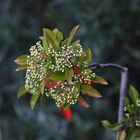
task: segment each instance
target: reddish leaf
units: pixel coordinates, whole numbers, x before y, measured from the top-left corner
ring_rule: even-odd
[[[91,85],[82,84],[81,87],[82,93],[95,98],[99,98],[103,96],[95,89],[90,86]]]
[[[65,108],[61,107],[60,109],[63,116],[69,121],[72,119],[72,113],[70,108],[63,109]]]
[[[48,79],[45,84],[45,87],[48,89],[53,88],[59,85],[56,83],[58,82],[54,81],[50,83],[49,83]]]
[[[73,68],[76,74],[79,74],[80,72],[80,67],[76,65],[75,64]]]
[[[80,105],[86,108],[90,107],[89,103],[87,102],[80,96],[78,99],[78,101],[79,105]]]

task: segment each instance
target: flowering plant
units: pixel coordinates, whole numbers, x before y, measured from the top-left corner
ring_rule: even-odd
[[[89,64],[92,58],[92,54],[90,48],[84,51],[81,45],[79,40],[72,42],[74,36],[79,26],[75,26],[71,31],[68,38],[64,39],[62,33],[58,29],[50,30],[46,28],[43,29],[43,35],[37,43],[30,48],[30,55],[24,55],[20,56],[14,61],[19,65],[16,70],[17,71],[27,69],[25,79],[25,86],[20,88],[17,95],[19,97],[23,95],[28,92],[32,94],[30,103],[32,110],[40,97],[46,95],[46,97],[50,97],[54,99],[56,104],[61,110],[64,116],[70,121],[72,115],[69,107],[77,102],[81,105],[85,107],[91,106],[84,100],[83,96],[86,95],[96,98],[102,97],[100,93],[94,88],[94,83],[99,83],[107,86],[107,82],[101,77],[94,74],[92,70],[88,68],[88,64]]]
[[[108,129],[112,131],[116,131],[120,129],[121,128],[122,130],[119,135],[118,138],[118,140],[139,140],[140,138],[140,97],[138,91],[132,86],[131,85],[129,89],[130,99],[127,97],[125,97],[124,104],[124,116],[122,122],[120,123],[111,124],[110,122],[106,120],[102,121],[103,126]]]

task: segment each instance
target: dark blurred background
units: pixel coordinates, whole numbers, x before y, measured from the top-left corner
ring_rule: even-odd
[[[104,97],[102,99],[98,100],[87,98],[91,105],[91,108],[87,109],[82,108],[77,105],[71,106],[74,113],[72,122],[67,122],[61,115],[58,108],[55,106],[54,102],[47,100],[46,104],[43,108],[39,103],[33,111],[29,108],[29,102],[30,96],[27,96],[17,99],[16,94],[18,88],[24,84],[24,78],[25,72],[15,72],[16,65],[13,60],[18,56],[27,53],[31,45],[38,41],[38,37],[42,34],[42,28],[47,27],[51,29],[57,28],[64,32],[66,36],[71,28],[76,25],[81,24],[76,37],[81,40],[81,44],[86,48],[91,48],[93,53],[93,63],[106,63],[111,62],[123,65],[129,67],[129,83],[132,83],[139,91],[140,73],[140,4],[140,0],[0,0],[0,140],[78,140],[115,140],[115,133],[109,132],[102,128],[100,121],[103,119],[109,119],[115,122],[117,120],[118,100],[120,81],[120,74],[118,71],[110,69],[96,70],[97,74],[102,76],[108,80],[110,86],[104,87],[98,86]]]

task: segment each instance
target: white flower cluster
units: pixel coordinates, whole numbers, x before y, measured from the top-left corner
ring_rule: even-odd
[[[52,97],[55,101],[57,106],[60,107],[66,104],[72,104],[76,103],[80,94],[80,91],[79,93],[78,87],[76,87],[74,82],[69,82],[71,83],[65,82],[59,82],[58,85],[59,83],[59,87],[51,89],[49,89],[47,94],[45,95],[49,96],[48,95]]]
[[[41,44],[41,42],[37,42],[36,45],[32,46],[30,49],[30,54],[31,55],[27,56],[27,65],[28,65],[25,78],[25,87],[30,93],[34,94],[37,90],[39,88],[40,84],[43,79],[45,75],[45,70],[43,66],[47,63],[46,62],[45,58],[43,58],[40,54],[40,52],[44,50]]]
[[[129,113],[125,113],[125,116],[128,118],[130,118],[130,114]]]
[[[41,41],[39,41],[29,49],[31,57],[32,56],[38,56],[38,54],[42,51],[44,51],[44,48],[42,46]]]
[[[136,126],[140,127],[140,120],[136,120],[135,123]]]
[[[140,106],[140,99],[137,99],[136,104],[139,108]]]
[[[50,64],[48,66],[50,67],[48,68],[55,72],[56,71],[60,71],[64,72],[65,71],[65,67],[67,67],[71,68],[73,66],[70,60],[73,57],[78,56],[82,56],[84,53],[82,48],[80,44],[76,44],[75,46],[65,46],[67,45],[62,46],[61,50],[62,49],[63,50],[59,51],[57,49],[57,51],[53,49],[53,48],[50,44],[48,49],[47,51],[47,55],[49,56],[53,56],[51,57],[51,61],[47,62]]]
[[[82,83],[83,82],[82,79],[84,79],[84,81],[88,84],[90,84],[91,81],[93,81],[91,80],[95,78],[95,73],[91,72],[93,71],[89,69],[85,69],[85,70],[81,72],[81,77],[80,82]]]

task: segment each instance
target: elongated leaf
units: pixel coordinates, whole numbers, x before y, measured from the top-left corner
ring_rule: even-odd
[[[89,96],[97,98],[102,97],[102,95],[95,89],[88,85],[84,84],[82,84],[81,88],[82,92]]]
[[[46,97],[42,96],[40,96],[39,100],[40,102],[40,104],[43,108],[45,105],[45,103],[46,99],[45,101]]]
[[[86,63],[90,63],[92,59],[92,53],[90,48],[88,48],[86,52],[85,60],[88,62]]]
[[[124,100],[124,104],[126,107],[130,105],[130,101],[128,97],[125,97]]]
[[[72,81],[73,69],[71,68],[66,68],[65,73],[66,78],[68,82],[71,82]]]
[[[68,39],[69,38],[67,38],[63,40],[61,44],[61,46],[67,45]]]
[[[112,124],[108,121],[107,120],[103,120],[102,123],[103,126],[105,126],[103,127],[112,131],[116,131],[122,127],[124,125],[120,123],[119,124],[117,123]]]
[[[17,67],[16,70],[17,71],[23,70],[27,69],[28,65],[21,65]]]
[[[43,29],[43,47],[46,51],[47,50],[49,46],[47,40],[46,31],[44,27]]]
[[[50,76],[49,77],[50,80],[60,81],[63,80],[61,81],[66,80],[65,73],[61,72],[55,72]]]
[[[63,36],[62,31],[61,33],[58,29],[54,29],[53,32],[55,35],[56,40],[60,43],[63,39]]]
[[[134,104],[136,104],[137,99],[139,99],[139,94],[137,90],[135,89],[136,88],[131,85],[129,89],[129,92],[131,99]]]
[[[27,92],[27,91],[24,86],[22,87],[18,90],[17,95],[18,98],[26,94]]]
[[[76,33],[77,30],[79,26],[80,25],[76,26],[71,30],[71,31],[69,35],[69,37],[67,41],[67,45],[69,46],[70,45],[73,38]]]
[[[40,93],[38,92],[33,95],[32,96],[30,101],[30,105],[33,110],[40,96]]]
[[[73,46],[74,46],[79,43],[80,43],[80,40],[77,40],[73,42],[72,45]]]
[[[118,140],[126,140],[126,131],[124,129],[122,132],[121,130]]]
[[[50,46],[51,45],[56,49],[60,48],[59,47],[59,43],[58,40],[57,40],[55,35],[54,32],[49,29],[45,28],[44,30],[46,37],[47,42]]]
[[[25,65],[26,64],[27,56],[28,55],[24,55],[20,56],[15,59],[15,63],[19,64],[20,65]]]
[[[40,89],[42,96],[44,93],[45,86],[46,80],[47,79],[44,79],[41,83]]]
[[[78,101],[79,105],[80,105],[86,108],[90,107],[89,103],[84,100],[81,96],[79,96]]]
[[[108,85],[107,81],[103,78],[97,75],[96,74],[94,81],[94,83],[98,83],[104,85]]]

